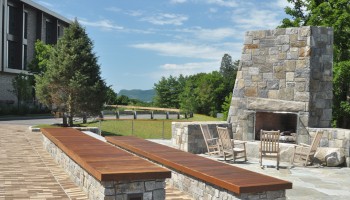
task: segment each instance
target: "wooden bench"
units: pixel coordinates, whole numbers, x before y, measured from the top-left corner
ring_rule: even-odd
[[[67,172],[76,176],[72,179],[79,179],[76,183],[85,184],[81,187],[86,187],[87,191],[91,189],[91,185],[95,185],[96,181],[90,179],[93,178],[87,177],[87,173],[91,175],[100,182],[101,186],[104,187],[103,191],[104,195],[118,195],[117,186],[115,185],[120,183],[125,184],[128,182],[132,184],[136,181],[142,181],[146,182],[151,180],[154,183],[164,181],[158,185],[160,185],[164,188],[165,182],[164,184],[165,179],[171,177],[171,171],[130,153],[116,147],[108,143],[104,142],[71,128],[45,128],[41,129],[44,136],[44,147],[55,157],[56,161],[65,167]],[[76,166],[68,158],[62,158],[67,156],[80,166]],[[60,154],[60,150],[66,154],[64,155]],[[81,167],[84,170],[75,170]],[[132,190],[136,186],[130,186]],[[52,143],[58,147],[59,149],[52,145]],[[91,181],[91,183],[84,183],[87,181]],[[125,191],[126,186],[122,186]],[[96,197],[88,197],[93,199]],[[95,188],[99,189],[100,186]],[[144,185],[147,183],[141,183]]]
[[[249,193],[257,193],[267,191],[272,191],[283,190],[292,188],[292,183],[272,177],[257,173],[237,167],[205,158],[200,156],[179,150],[166,146],[145,140],[130,136],[116,136],[112,137],[106,137],[106,140],[112,144],[154,161],[171,169],[196,178],[210,184],[223,188],[236,194]]]

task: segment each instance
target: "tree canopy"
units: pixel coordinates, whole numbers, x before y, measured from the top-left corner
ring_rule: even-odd
[[[40,74],[35,76],[36,82],[36,95],[39,101],[48,106],[54,105],[59,110],[68,114],[69,120],[69,125],[73,125],[73,117],[79,115],[97,115],[101,110],[106,100],[106,95],[107,87],[100,75],[100,67],[97,62],[97,58],[92,51],[93,47],[93,43],[89,38],[85,31],[76,20],[65,30],[63,36],[58,41],[56,46],[54,46],[48,60],[45,72],[41,76]]]
[[[184,77],[184,76],[175,77],[171,76],[167,78],[163,77],[159,82],[155,84],[156,95],[155,98],[155,106],[170,108],[179,108],[184,112],[192,112],[214,116],[218,113],[224,111],[223,108],[228,110],[227,106],[222,108],[222,105],[233,90],[235,80],[239,61],[232,62],[231,55],[225,54],[222,59],[220,71],[214,71],[210,73],[200,73]]]

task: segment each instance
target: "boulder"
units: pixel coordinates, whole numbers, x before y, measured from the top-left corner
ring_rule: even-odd
[[[323,147],[319,147],[316,152],[315,155],[315,161],[313,162],[318,163],[329,167],[333,167],[338,166],[343,164],[345,160],[345,156],[344,151],[340,148],[333,148]]]

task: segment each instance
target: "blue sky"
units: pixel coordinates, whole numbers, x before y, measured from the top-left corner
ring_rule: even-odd
[[[101,67],[102,76],[106,81],[117,93],[121,89],[152,89],[162,76],[168,77],[170,75],[176,76],[180,74],[189,75],[203,72],[207,73],[219,69],[222,56],[226,53],[230,54],[234,60],[240,59],[245,31],[254,30],[274,29],[285,17],[284,8],[287,4],[287,0],[151,0],[58,0],[33,0],[36,2],[72,20],[76,18],[85,27],[88,34],[94,43],[94,51],[99,58],[99,63]]]

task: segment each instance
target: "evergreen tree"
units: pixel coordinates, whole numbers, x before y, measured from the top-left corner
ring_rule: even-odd
[[[69,120],[69,126],[73,125],[73,116],[98,115],[106,99],[106,93],[107,87],[105,83],[101,78],[100,73],[100,68],[97,62],[97,58],[92,51],[93,47],[92,41],[90,40],[85,31],[76,20],[65,30],[63,37],[59,39],[57,44],[52,50],[47,66],[47,69],[42,76],[36,75],[36,96],[38,97],[39,101],[48,106],[52,105],[56,106],[59,110],[68,114]]]

